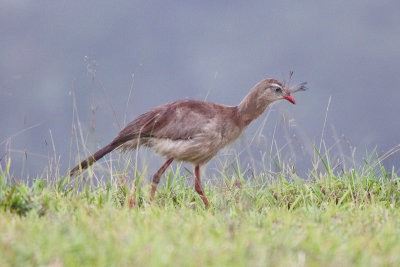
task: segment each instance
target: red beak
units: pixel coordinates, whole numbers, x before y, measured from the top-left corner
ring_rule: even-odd
[[[297,104],[295,103],[295,99],[290,95],[286,95],[288,96],[283,96],[283,98],[287,100],[293,104]]]

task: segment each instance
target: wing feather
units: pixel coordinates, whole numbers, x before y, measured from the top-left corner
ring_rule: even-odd
[[[218,114],[218,105],[210,102],[191,100],[183,100],[159,106],[139,116],[125,127],[112,142],[113,143],[120,145],[128,141],[139,138],[149,138],[153,137],[160,138],[167,138],[173,140],[187,140],[193,138],[196,134],[200,134],[206,129],[211,121]]]

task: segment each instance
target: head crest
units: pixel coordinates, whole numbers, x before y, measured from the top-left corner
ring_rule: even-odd
[[[287,89],[290,93],[294,93],[298,91],[304,91],[308,89],[306,86],[307,82],[304,82],[296,85],[290,88],[290,84],[291,80],[292,77],[294,72],[292,71],[290,71],[288,80],[285,83],[285,88],[289,88]]]

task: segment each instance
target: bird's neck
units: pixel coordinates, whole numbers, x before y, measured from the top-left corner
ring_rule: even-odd
[[[251,122],[260,116],[265,110],[270,103],[271,102],[268,102],[262,101],[258,91],[252,89],[249,93],[241,102],[237,107],[239,117],[242,122],[244,127],[248,126]]]

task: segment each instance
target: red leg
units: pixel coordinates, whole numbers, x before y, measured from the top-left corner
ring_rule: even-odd
[[[153,177],[153,181],[151,193],[150,200],[151,201],[153,200],[157,186],[160,180],[161,175],[163,174],[168,167],[173,161],[174,159],[172,158],[170,159],[168,159],[156,173]]]
[[[200,166],[196,166],[195,169],[195,189],[202,199],[204,203],[207,208],[209,207],[209,202],[205,195],[204,191],[201,184],[200,173]]]

